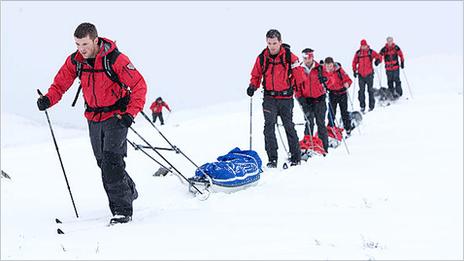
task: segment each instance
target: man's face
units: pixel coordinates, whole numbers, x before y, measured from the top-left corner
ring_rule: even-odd
[[[332,72],[334,69],[334,64],[332,63],[327,63],[326,66],[326,68],[328,72]]]
[[[387,38],[387,44],[390,46],[394,45],[393,44],[393,38]]]
[[[268,38],[266,39],[268,48],[272,56],[273,55],[278,54],[280,50],[281,44],[282,46],[282,41],[280,41],[276,38]]]
[[[368,47],[367,45],[363,45],[362,44],[361,49],[365,50],[369,48]]]
[[[77,48],[79,52],[85,59],[90,58],[95,58],[96,55],[98,51],[98,37],[93,40],[88,36],[84,37],[86,38],[78,38],[74,37]]]
[[[313,62],[313,58],[312,56],[304,55],[303,58],[303,60],[306,66],[310,67],[311,66]]]

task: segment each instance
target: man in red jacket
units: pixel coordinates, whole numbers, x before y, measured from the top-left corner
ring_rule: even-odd
[[[375,62],[376,67],[381,61],[381,56],[376,52],[370,48],[365,39],[362,39],[360,48],[355,54],[352,62],[353,74],[355,78],[359,75],[359,86],[358,99],[360,103],[361,112],[365,112],[366,103],[365,102],[365,88],[367,84],[368,95],[369,97],[369,111],[373,110],[375,106],[375,101],[373,89],[373,84],[374,72],[372,62],[375,58]]]
[[[302,52],[304,61],[302,65],[304,71],[303,76],[303,80],[297,89],[295,95],[298,101],[301,105],[306,116],[309,122],[306,124],[305,135],[313,135],[314,125],[314,118],[316,122],[318,130],[318,136],[322,141],[325,152],[328,152],[328,136],[327,129],[325,125],[325,118],[327,107],[325,100],[326,98],[326,91],[321,81],[324,81],[324,73],[322,70],[322,66],[314,60],[314,51],[310,48],[305,48]],[[310,130],[307,128],[309,123]]]
[[[324,61],[324,65],[326,74],[328,79],[327,87],[329,91],[329,101],[330,103],[329,114],[331,110],[333,115],[329,115],[329,122],[329,126],[333,127],[335,119],[337,109],[337,105],[339,105],[343,122],[344,128],[349,135],[352,129],[351,121],[349,116],[348,109],[348,99],[347,90],[352,83],[352,81],[343,69],[339,63],[335,63],[332,57],[327,57]]]
[[[162,126],[163,124],[164,126],[164,121],[162,112],[162,108],[165,107],[170,113],[171,111],[171,110],[166,102],[165,103],[161,97],[159,97],[151,104],[150,109],[152,112],[153,122],[155,123],[157,118],[159,117]]]
[[[388,87],[394,98],[398,98],[402,96],[403,91],[402,90],[400,78],[399,68],[404,69],[404,56],[399,46],[394,43],[393,39],[390,35],[387,39],[387,43],[381,50],[379,54],[382,56],[385,62],[385,68],[387,76],[388,83]],[[400,64],[398,58],[400,58],[401,62]]]
[[[275,128],[277,121],[277,116],[281,117],[286,133],[291,155],[291,167],[300,164],[301,159],[299,143],[298,137],[293,122],[293,87],[291,83],[294,80],[297,84],[301,82],[301,71],[298,59],[289,49],[282,47],[281,33],[273,28],[267,32],[266,36],[267,48],[257,57],[251,75],[251,80],[246,93],[251,97],[261,84],[261,79],[264,90],[263,108],[265,123],[264,129],[265,143],[265,147],[269,161],[266,167],[273,168],[277,167],[277,162],[278,156],[277,151],[278,147],[275,132]]]
[[[90,139],[95,157],[102,174],[103,185],[109,200],[109,206],[113,216],[110,223],[126,223],[132,219],[133,209],[133,202],[138,196],[135,184],[125,169],[124,157],[127,156],[127,149],[126,136],[135,116],[143,109],[145,102],[146,84],[143,78],[130,61],[128,57],[118,51],[114,42],[105,38],[99,37],[95,26],[89,23],[82,23],[75,29],[74,36],[77,47],[77,51],[68,56],[64,64],[58,72],[46,95],[40,97],[37,102],[39,110],[43,111],[59,102],[63,95],[71,86],[76,78],[79,77],[86,106],[85,115],[88,121]]]

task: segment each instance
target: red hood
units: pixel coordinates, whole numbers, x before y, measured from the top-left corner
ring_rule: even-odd
[[[396,46],[396,45],[394,42],[390,47],[387,42],[385,45],[385,48],[390,50],[395,48]]]
[[[99,40],[100,50],[96,57],[103,57],[115,49],[116,49],[116,43],[106,38],[100,37],[99,36]],[[78,51],[75,57],[75,60],[79,62],[83,63],[85,59],[83,57]]]

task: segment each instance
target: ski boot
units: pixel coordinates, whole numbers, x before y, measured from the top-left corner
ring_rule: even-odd
[[[277,160],[271,160],[267,163],[266,167],[267,165],[267,168],[277,168]]]
[[[113,216],[114,217],[110,219],[110,225],[119,224],[127,223],[131,221],[132,219],[132,217],[128,215],[121,215],[117,214]]]

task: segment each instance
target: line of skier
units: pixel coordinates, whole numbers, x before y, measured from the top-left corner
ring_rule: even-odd
[[[265,148],[268,158],[267,168],[276,168],[278,159],[278,144],[275,132],[278,117],[280,116],[286,134],[289,147],[290,165],[295,166],[301,164],[301,150],[293,118],[294,96],[305,115],[305,136],[313,136],[315,121],[318,129],[318,136],[323,144],[324,155],[328,152],[329,144],[328,138],[329,134],[327,129],[331,130],[336,127],[336,113],[339,106],[344,129],[348,135],[356,125],[351,123],[351,118],[348,109],[348,89],[351,85],[352,81],[341,65],[331,57],[327,57],[319,63],[314,58],[314,50],[306,47],[302,52],[303,61],[301,63],[296,55],[291,52],[289,45],[282,42],[281,33],[273,28],[266,33],[267,46],[257,57],[252,70],[250,83],[247,89],[247,93],[251,98],[257,89],[262,85],[264,94],[263,103]],[[359,77],[359,90],[358,95],[361,111],[365,112],[365,93],[367,85],[369,100],[369,112],[375,108],[375,102],[373,84],[374,71],[372,63],[377,66],[384,60],[388,81],[388,88],[394,98],[399,98],[402,94],[399,67],[404,68],[404,57],[402,51],[393,41],[393,37],[388,37],[386,45],[378,53],[371,49],[366,40],[362,39],[360,49],[356,51],[352,64],[354,78]],[[326,128],[326,114],[329,122]]]
[[[77,78],[81,81],[73,103],[74,107],[82,89],[85,105],[85,116],[88,122],[90,140],[97,165],[101,170],[103,186],[108,197],[109,207],[113,216],[110,223],[125,223],[132,220],[133,208],[133,201],[138,198],[138,191],[134,182],[126,171],[126,165],[124,159],[127,155],[127,135],[129,129],[138,134],[131,126],[137,114],[141,113],[171,146],[170,150],[182,155],[198,168],[199,167],[178,148],[170,143],[154,125],[158,117],[163,125],[162,108],[171,109],[161,98],[156,100],[151,107],[153,119],[149,119],[143,111],[146,99],[147,86],[145,80],[126,55],[119,51],[114,41],[98,36],[96,26],[90,23],[82,23],[75,29],[74,36],[77,50],[68,56],[55,77],[45,96],[41,92],[36,104],[40,111],[45,111],[48,119],[47,109],[58,103]],[[299,59],[282,42],[280,33],[276,30],[271,30],[266,34],[267,48],[259,55],[253,68],[251,80],[247,93],[251,96],[262,83],[264,90],[263,110],[265,118],[265,145],[269,160],[268,167],[277,167],[277,141],[275,135],[275,129],[278,115],[282,119],[290,148],[292,165],[300,164],[301,156],[298,138],[293,121],[293,95],[295,95],[310,123],[305,133],[312,133],[315,119],[326,153],[328,146],[325,125],[325,116],[327,109],[325,101],[327,90],[329,94],[329,111],[333,111],[329,125],[333,126],[337,104],[340,108],[345,128],[351,132],[350,119],[347,115],[347,90],[352,82],[341,66],[329,57],[325,59],[324,66],[314,61],[314,51],[309,48],[303,50],[304,62],[300,64]],[[387,45],[380,53],[379,61],[385,60],[389,82],[396,83],[395,89],[398,96],[402,94],[397,64],[395,60],[400,55],[402,69],[405,65],[401,51],[393,44],[393,40],[389,38]],[[362,47],[353,64],[355,75],[359,72],[359,79],[366,82],[370,91],[372,84],[370,80]],[[55,147],[58,154],[64,175],[67,179],[56,142]],[[176,168],[163,157],[170,166],[180,174]],[[161,156],[157,150],[146,142],[148,146]],[[72,199],[77,218],[77,210]],[[371,52],[374,58],[379,56]],[[51,131],[54,138],[51,125],[49,121]],[[68,184],[68,190],[73,198]]]

